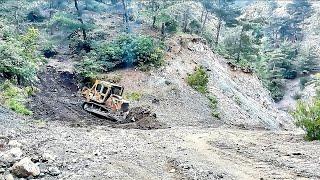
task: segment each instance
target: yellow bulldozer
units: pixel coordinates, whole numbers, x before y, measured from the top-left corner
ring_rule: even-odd
[[[104,81],[96,80],[93,86],[90,88],[85,87],[82,91],[82,96],[86,99],[83,105],[83,109],[89,112],[113,121],[120,122],[126,119],[126,118],[129,113],[129,102],[122,97],[124,89],[122,86],[118,85],[108,82]]]

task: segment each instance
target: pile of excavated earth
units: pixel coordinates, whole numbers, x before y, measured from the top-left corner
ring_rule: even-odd
[[[33,117],[22,117],[0,107],[0,180],[27,179],[173,179],[320,179],[318,168],[320,164],[320,142],[306,142],[301,131],[295,128],[291,116],[285,112],[278,110],[268,93],[254,74],[230,68],[225,59],[214,54],[200,37],[183,35],[174,37],[167,41],[168,49],[164,66],[146,73],[135,69],[119,70],[106,74],[106,80],[117,76],[120,85],[124,86],[126,93],[139,93],[142,97],[131,102],[131,108],[136,109],[139,116],[139,107],[148,108],[153,115],[146,118],[137,118],[136,122],[116,123],[96,117],[84,111],[81,106],[83,100],[79,92],[80,86],[77,82],[70,60],[52,59],[39,75],[39,92],[31,98],[29,106],[34,112]],[[189,87],[185,78],[199,66],[204,67],[209,75],[208,94],[217,97],[218,103],[219,118],[213,117],[208,98]]]

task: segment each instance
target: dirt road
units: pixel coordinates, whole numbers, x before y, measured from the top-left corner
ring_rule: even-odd
[[[123,129],[98,126],[89,126],[81,128],[66,126],[58,121],[38,122],[20,119],[4,111],[0,121],[0,134],[22,142],[25,152],[24,156],[38,156],[45,152],[49,152],[58,157],[51,165],[58,167],[62,173],[57,176],[46,176],[42,179],[176,179],[320,179],[318,168],[320,164],[320,142],[305,142],[302,135],[295,132],[280,131],[274,132],[253,130],[243,130],[223,128],[178,127],[165,129],[151,130]]]

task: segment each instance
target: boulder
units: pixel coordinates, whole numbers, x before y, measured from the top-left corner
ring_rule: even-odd
[[[21,177],[38,176],[40,173],[40,167],[39,169],[38,165],[34,164],[29,157],[26,157],[21,160],[13,165],[12,169],[13,175],[14,173],[17,177]]]
[[[4,176],[4,180],[14,180],[14,178],[12,174],[8,174]]]
[[[50,167],[48,170],[50,175],[53,176],[57,176],[61,174],[61,171],[56,167]]]
[[[48,152],[44,152],[42,155],[41,160],[45,162],[49,161],[47,162],[53,162],[56,158],[57,157],[53,155]]]
[[[17,161],[21,159],[21,157],[23,154],[22,150],[19,148],[13,148],[8,151],[4,152],[0,152],[0,164],[1,166],[8,165]]]
[[[11,147],[15,148],[19,148],[23,145],[16,140],[11,140],[10,142],[9,140],[8,146]]]

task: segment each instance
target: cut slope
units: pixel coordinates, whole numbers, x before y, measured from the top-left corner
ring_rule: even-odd
[[[272,99],[270,98],[269,93],[262,85],[258,78],[254,75],[236,71],[231,71],[225,59],[214,54],[201,38],[189,35],[184,35],[171,38],[168,42],[168,52],[166,58],[165,65],[162,69],[156,70],[148,74],[132,70],[125,70],[114,72],[122,77],[120,84],[125,85],[127,92],[138,92],[142,94],[142,99],[138,102],[133,102],[133,104],[144,104],[150,106],[156,113],[161,121],[172,126],[217,126],[224,124],[248,129],[257,128],[269,129],[292,128],[293,124],[290,115],[282,111],[277,110]],[[187,85],[186,80],[187,74],[192,73],[197,66],[202,66],[206,68],[209,76],[209,88],[210,94],[216,96],[219,102],[218,107],[221,114],[221,120],[212,117],[208,99],[203,95],[197,92]]]
[[[196,38],[188,37],[179,37],[174,41],[178,42],[184,42],[182,47],[180,43],[174,48],[180,51],[171,53],[172,61],[179,62],[185,62],[180,64],[179,70],[183,69],[185,71],[179,72],[182,76],[186,76],[185,73],[192,72],[192,68],[196,66],[202,66],[206,68],[210,77],[209,80],[209,92],[217,97],[219,102],[218,108],[219,106],[222,116],[222,120],[227,124],[246,127],[247,128],[259,128],[276,129],[281,127],[288,128],[292,127],[291,117],[284,112],[280,111],[275,108],[274,103],[270,97],[269,93],[262,85],[258,78],[253,74],[248,74],[236,71],[231,71],[226,63],[226,60],[216,55],[204,44]]]

